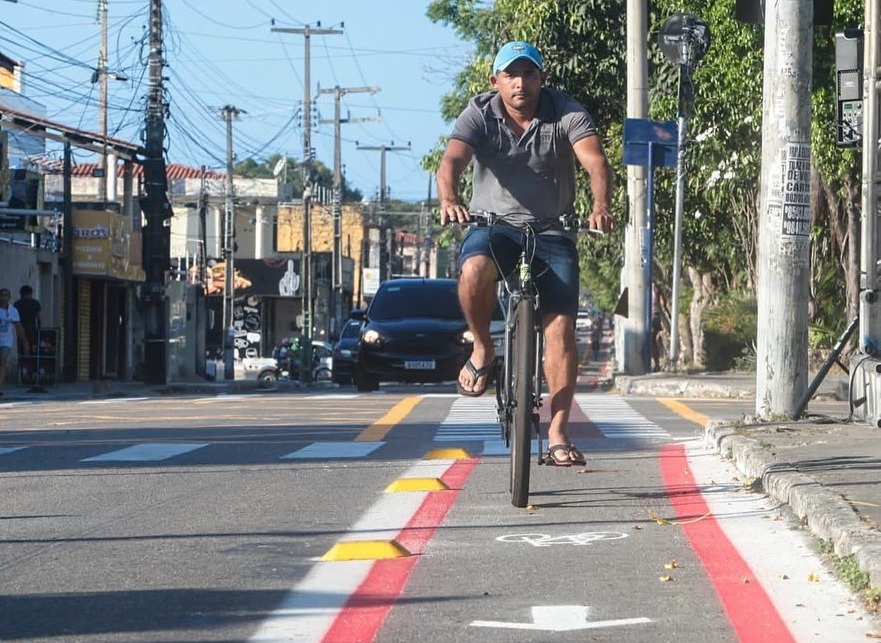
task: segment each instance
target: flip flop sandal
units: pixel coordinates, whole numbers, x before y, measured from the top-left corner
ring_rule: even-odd
[[[457,392],[461,395],[471,397],[478,397],[483,395],[489,387],[493,370],[491,363],[477,369],[469,358],[464,366],[472,377],[474,381],[475,386],[481,377],[485,377],[485,382],[483,388],[476,390],[471,390],[465,389],[457,380]]]

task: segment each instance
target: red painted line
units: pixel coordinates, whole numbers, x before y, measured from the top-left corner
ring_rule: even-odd
[[[440,478],[450,489],[429,493],[420,507],[397,536],[396,541],[413,554],[408,557],[375,561],[365,579],[349,599],[323,638],[321,643],[348,643],[373,641],[394,604],[400,596],[418,560],[418,556],[424,553],[428,544],[450,509],[468,477],[479,463],[479,459],[457,460]]]
[[[703,519],[680,525],[704,568],[707,572],[739,640],[746,642],[771,641],[783,643],[795,640],[753,572],[728,539],[714,516],[710,515]],[[680,521],[693,520],[709,514],[709,509],[694,479],[685,455],[685,445],[671,444],[663,447],[660,457],[661,470],[669,499]]]

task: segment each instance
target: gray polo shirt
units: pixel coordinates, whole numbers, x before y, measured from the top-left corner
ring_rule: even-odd
[[[457,119],[451,136],[468,144],[474,151],[473,195],[469,206],[471,210],[484,210],[504,215],[516,213],[524,215],[524,219],[555,219],[561,215],[574,212],[576,158],[571,146],[579,140],[597,134],[593,118],[579,103],[565,93],[543,87],[536,117],[519,139],[505,122],[501,100],[497,92],[488,92],[474,97]]]

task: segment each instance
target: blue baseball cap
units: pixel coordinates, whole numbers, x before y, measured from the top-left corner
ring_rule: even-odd
[[[541,71],[543,71],[543,61],[540,53],[534,46],[526,42],[520,41],[512,41],[504,45],[498,52],[494,60],[493,69],[494,74],[505,69],[515,61],[522,58],[530,60]]]

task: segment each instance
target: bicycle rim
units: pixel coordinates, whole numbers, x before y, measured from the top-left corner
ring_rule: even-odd
[[[530,300],[521,298],[515,309],[512,371],[514,398],[515,405],[513,411],[511,433],[511,486],[512,504],[517,507],[525,507],[528,503],[531,450],[531,438],[533,430],[533,382],[535,367],[534,309]]]

